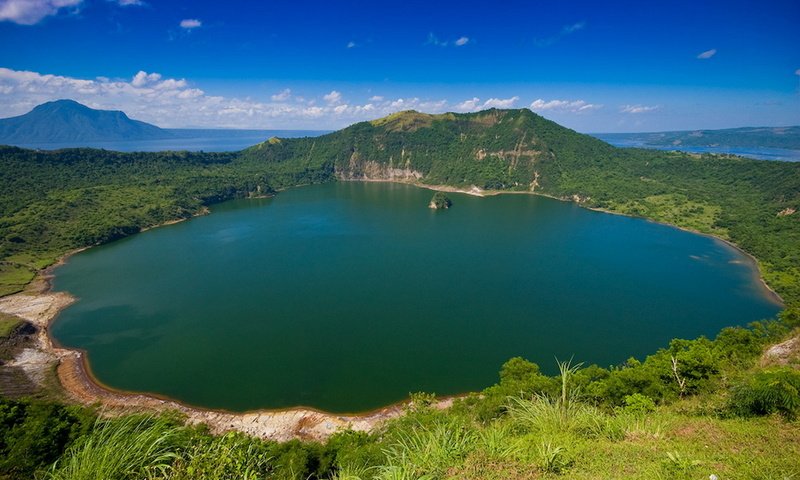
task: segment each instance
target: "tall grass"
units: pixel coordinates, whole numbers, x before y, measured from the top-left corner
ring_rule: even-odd
[[[593,431],[597,426],[597,419],[603,415],[595,408],[582,402],[579,390],[572,385],[572,377],[581,365],[571,365],[571,362],[559,362],[561,389],[559,396],[550,396],[542,394],[535,394],[530,398],[511,397],[508,401],[507,409],[514,424],[524,430],[534,432],[547,433],[571,432],[580,430],[587,431]]]
[[[388,448],[384,450],[388,463],[381,471],[378,478],[383,479],[427,478],[436,478],[462,459],[473,449],[476,439],[474,431],[465,426],[453,421],[439,421],[431,425],[419,425],[411,430],[399,432],[395,440]]]
[[[562,445],[556,445],[550,441],[543,441],[536,450],[539,458],[539,467],[544,471],[550,473],[558,473],[568,466],[570,462],[565,456],[566,450]]]
[[[184,429],[177,427],[164,418],[137,415],[123,417],[119,419],[98,421],[93,431],[69,448],[66,453],[44,476],[45,480],[105,480],[150,479],[164,476],[169,467],[187,441]]]
[[[211,480],[254,480],[265,479],[272,473],[273,467],[271,463],[272,459],[268,451],[268,444],[239,433],[229,433],[221,437],[213,437],[207,438],[194,444],[183,454],[182,458],[175,461],[169,469],[167,477],[170,480],[192,480],[196,479]]]
[[[508,423],[503,423],[496,421],[488,426],[478,431],[479,444],[489,457],[496,459],[507,459],[520,455],[523,449],[519,443],[518,439],[514,437],[512,425]]]
[[[373,478],[379,472],[378,467],[372,466],[365,464],[345,464],[339,468],[335,474],[331,478],[331,480],[368,480]]]

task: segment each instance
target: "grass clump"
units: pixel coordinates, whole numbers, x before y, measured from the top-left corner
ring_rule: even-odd
[[[45,480],[96,480],[100,479],[115,480],[163,478],[167,475],[173,461],[180,457],[180,453],[187,443],[188,438],[184,430],[172,422],[161,417],[143,416],[128,416],[117,419],[99,422],[91,433],[83,437],[70,448],[62,459],[55,463],[45,476]]]
[[[420,424],[408,430],[399,431],[395,433],[392,440],[384,451],[388,463],[381,471],[378,477],[382,479],[393,478],[437,478],[442,475],[452,466],[460,462],[475,446],[477,438],[472,429],[456,421],[437,421],[432,424]]]
[[[268,444],[239,433],[230,433],[219,438],[203,437],[189,448],[165,470],[166,476],[169,480],[191,480],[196,479],[219,480],[253,480],[266,478],[273,470],[271,463],[272,458],[269,454]]]
[[[7,337],[20,325],[22,324],[22,320],[15,316],[7,314],[0,312],[0,339]]]
[[[8,262],[0,262],[0,296],[4,296],[22,291],[26,285],[32,281],[36,274],[35,270],[24,265]]]

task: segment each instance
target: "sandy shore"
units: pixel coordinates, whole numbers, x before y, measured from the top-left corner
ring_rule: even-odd
[[[65,292],[54,292],[51,288],[52,271],[70,256],[87,248],[81,248],[64,255],[58,262],[39,273],[23,292],[0,298],[0,312],[20,317],[36,327],[34,342],[21,351],[4,366],[21,369],[30,381],[42,388],[51,388],[54,373],[64,393],[71,401],[88,406],[100,406],[105,415],[115,415],[123,413],[176,411],[185,415],[188,424],[206,424],[214,435],[236,430],[265,440],[286,441],[296,439],[321,441],[340,430],[372,431],[385,421],[402,415],[406,406],[405,402],[392,405],[362,414],[340,415],[307,408],[298,408],[279,410],[261,410],[239,413],[198,408],[155,395],[119,391],[100,384],[91,374],[84,352],[57,346],[49,335],[49,327],[61,311],[77,299]],[[439,399],[435,408],[447,408],[453,403],[453,397]],[[187,219],[180,219],[163,225],[174,224]],[[200,215],[210,213],[205,209]]]
[[[371,431],[386,420],[403,414],[404,404],[393,405],[374,411],[357,415],[337,415],[311,409],[263,410],[241,413],[235,413],[190,407],[177,402],[151,395],[122,392],[102,386],[93,379],[89,373],[83,352],[56,347],[48,334],[48,327],[60,310],[71,304],[75,299],[66,293],[49,291],[40,287],[36,290],[0,298],[0,311],[23,318],[37,327],[36,339],[33,346],[24,349],[7,366],[22,368],[31,380],[41,385],[55,367],[58,379],[66,394],[71,400],[84,405],[101,405],[107,414],[112,414],[136,411],[177,411],[185,415],[189,424],[207,424],[212,432],[218,434],[236,430],[263,439],[283,441],[292,439],[323,440],[341,429],[351,429],[361,431]],[[452,404],[452,398],[440,400],[436,407],[445,408]]]

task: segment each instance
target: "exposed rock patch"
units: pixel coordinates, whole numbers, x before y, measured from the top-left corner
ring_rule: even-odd
[[[771,346],[764,354],[761,362],[763,366],[775,365],[790,366],[800,369],[800,333],[790,339],[778,344]]]

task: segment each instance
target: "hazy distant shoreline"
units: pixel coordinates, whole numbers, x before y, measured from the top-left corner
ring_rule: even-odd
[[[17,147],[42,150],[54,150],[66,148],[94,148],[126,152],[141,151],[153,152],[170,150],[175,151],[181,150],[215,152],[238,151],[264,141],[272,137],[292,138],[323,135],[330,132],[326,130],[276,130],[240,129],[199,129],[163,129],[173,135],[168,138],[141,140],[85,141],[13,143]]]
[[[594,133],[590,135],[616,147],[625,148],[641,148],[668,151],[679,151],[700,154],[704,153],[736,155],[761,160],[770,160],[796,162],[800,161],[800,150],[783,148],[752,146],[731,146],[722,144],[713,146],[691,145],[666,145],[650,143],[638,137],[646,134],[612,134]]]

